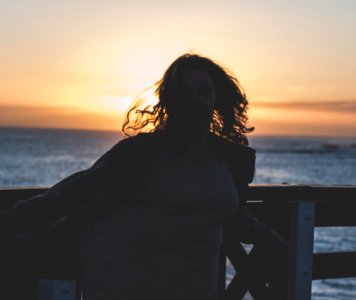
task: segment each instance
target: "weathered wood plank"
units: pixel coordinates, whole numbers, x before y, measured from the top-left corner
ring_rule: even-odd
[[[339,185],[332,186],[310,185],[252,185],[249,189],[246,195],[248,200],[263,200],[264,202],[293,201],[308,201],[312,200],[318,202],[328,202],[338,204],[346,202],[356,202],[356,186],[350,185],[341,186]]]
[[[316,203],[315,227],[326,227],[349,226],[356,226],[356,219],[355,215],[356,209],[356,200],[343,203],[327,202],[322,202]],[[249,210],[258,218],[277,230],[287,233],[286,226],[289,220],[291,203],[281,202],[256,202],[252,201],[247,203]]]
[[[315,227],[323,227],[327,226],[331,227],[338,226],[356,226],[356,197],[354,202],[338,203],[334,202],[325,202],[316,204],[316,212]]]
[[[356,252],[339,252],[337,253],[320,253],[314,254],[313,261],[313,279],[330,279],[337,278],[356,277]]]

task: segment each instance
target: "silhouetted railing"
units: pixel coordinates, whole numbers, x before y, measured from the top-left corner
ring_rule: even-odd
[[[311,279],[356,277],[356,252],[320,253],[313,254],[313,239],[314,227],[339,226],[356,226],[356,186],[305,186],[283,185],[256,185],[249,188],[248,195],[248,208],[257,217],[275,229],[290,242],[289,258],[281,257],[278,265],[278,259],[269,261],[268,255],[273,253],[275,249],[265,249],[263,244],[253,247],[249,253],[237,242],[224,243],[222,248],[219,279],[220,298],[225,300],[232,299],[241,299],[248,290],[254,299],[311,299]],[[64,244],[59,233],[55,238],[47,238],[31,241],[3,241],[0,251],[1,267],[1,281],[0,299],[55,299],[72,300],[80,299],[78,248],[73,234],[72,242],[66,235]],[[9,207],[17,200],[24,199],[45,191],[45,188],[0,189],[0,210]],[[226,287],[226,256],[236,270],[236,275]]]
[[[272,269],[270,273],[259,276],[263,267],[273,268],[275,261],[262,263],[261,259],[268,257],[265,252],[269,249],[258,249],[259,246],[253,248],[248,256],[245,250],[238,244],[227,245],[223,251],[237,270],[237,274],[225,291],[222,287],[223,278],[220,283],[223,299],[241,299],[248,289],[254,299],[311,299],[311,283],[312,279],[356,277],[356,252],[320,253],[313,254],[314,227],[341,226],[356,226],[356,186],[326,186],[258,185],[250,188],[247,196],[249,209],[257,217],[275,229],[290,242],[289,264],[287,270],[283,269],[283,262],[281,261],[282,266],[277,266],[276,270]],[[285,271],[284,278],[289,278],[283,282],[283,274],[279,274],[274,278],[267,278],[275,276],[275,272]],[[220,278],[226,274],[222,271]],[[268,280],[272,285],[267,286]],[[243,272],[238,272],[240,267]]]

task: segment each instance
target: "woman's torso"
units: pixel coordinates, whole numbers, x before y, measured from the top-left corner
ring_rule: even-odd
[[[116,210],[108,217],[88,226],[82,238],[81,249],[82,281],[84,300],[107,299],[217,299],[218,260],[222,237],[223,224],[236,212],[239,204],[238,195],[225,160],[221,158],[220,163],[207,167],[197,164],[186,156],[178,156],[166,147],[162,147],[155,154],[154,159],[147,159],[142,167],[140,178],[128,196],[127,204]],[[120,190],[116,197],[120,198]]]

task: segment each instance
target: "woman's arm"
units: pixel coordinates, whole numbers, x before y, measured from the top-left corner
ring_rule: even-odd
[[[261,221],[252,215],[246,206],[241,206],[235,214],[225,226],[224,230],[225,234],[229,239],[238,240],[243,243],[247,244],[262,245],[266,246],[288,248],[288,243],[282,238],[280,234],[273,229],[269,227]]]
[[[20,234],[31,232],[47,224],[70,215],[79,210],[83,210],[102,196],[119,187],[128,170],[135,146],[130,137],[116,144],[93,164],[90,168],[73,174],[56,184],[44,193],[24,200],[18,201],[9,209],[0,211],[0,235],[3,237],[13,237]]]
[[[229,164],[233,179],[239,195],[240,206],[235,214],[225,226],[224,231],[225,236],[229,239],[238,240],[247,244],[272,244],[278,244],[286,248],[289,244],[274,230],[262,222],[252,215],[246,206],[246,193],[248,189],[248,186],[253,180],[255,172],[255,161],[256,157],[254,149],[241,145],[231,144],[228,150],[226,151]]]

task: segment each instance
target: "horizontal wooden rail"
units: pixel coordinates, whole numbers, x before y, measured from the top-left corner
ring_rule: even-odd
[[[295,185],[283,184],[279,185],[259,184],[252,184],[247,192],[247,197],[248,201],[262,201],[266,203],[301,201],[308,201],[312,200],[317,202],[340,203],[350,202],[355,203],[356,201],[356,185]],[[31,196],[44,192],[49,188],[45,187],[34,187],[26,187],[0,188],[0,207],[4,201],[9,202],[30,197]]]
[[[330,279],[337,278],[356,277],[356,252],[339,252],[337,253],[320,253],[314,254],[313,261],[313,279]]]
[[[293,185],[283,184],[281,185],[252,185],[247,192],[247,200],[262,201],[267,203],[272,202],[279,202],[306,201],[325,202],[338,204],[348,202],[356,203],[356,186],[352,185],[343,185],[345,186],[337,185]]]

